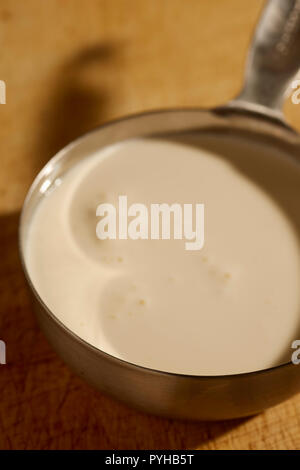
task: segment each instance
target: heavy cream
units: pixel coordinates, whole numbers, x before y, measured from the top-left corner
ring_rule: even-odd
[[[49,191],[37,208],[28,232],[25,255],[32,282],[43,301],[68,328],[86,341],[107,353],[138,365],[170,372],[201,375],[231,374],[268,368],[290,360],[292,340],[300,339],[300,258],[299,238],[300,216],[300,167],[276,150],[234,138],[191,135],[175,139],[148,138],[131,140],[103,149],[80,162],[67,172],[55,190]],[[183,248],[186,240],[118,239],[99,240],[96,230],[99,219],[95,211],[101,203],[117,204],[120,195],[127,195],[128,204],[140,203],[148,207],[155,203],[205,205],[205,241],[202,250],[187,251]]]

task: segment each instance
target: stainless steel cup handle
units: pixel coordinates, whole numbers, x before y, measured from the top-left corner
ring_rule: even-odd
[[[284,93],[289,83],[297,72],[300,66],[300,0],[269,0],[266,4],[259,22],[255,31],[246,66],[244,86],[239,96],[230,103],[232,104],[263,111],[269,114],[276,114],[280,115],[284,97]]]

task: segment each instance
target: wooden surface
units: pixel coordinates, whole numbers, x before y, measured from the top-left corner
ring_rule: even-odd
[[[0,336],[7,344],[7,365],[0,365],[0,449],[7,449],[127,449],[300,449],[300,395],[256,417],[230,422],[208,423],[188,423],[162,419],[138,413],[93,390],[70,372],[49,346],[36,324],[25,286],[17,253],[17,233],[19,212],[26,192],[35,174],[57,149],[81,133],[109,119],[146,109],[187,105],[211,106],[224,102],[235,95],[241,84],[246,50],[262,4],[262,0],[222,0],[215,2],[208,0],[25,0],[2,0],[0,6],[0,78],[7,83],[7,105],[0,105],[0,250]],[[286,105],[287,118],[300,130],[300,105]]]

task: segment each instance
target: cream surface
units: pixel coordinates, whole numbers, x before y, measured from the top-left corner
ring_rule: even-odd
[[[131,140],[102,150],[74,166],[64,177],[60,185],[45,197],[36,210],[29,230],[25,254],[31,278],[42,300],[66,326],[86,341],[112,355],[139,365],[170,372],[203,375],[228,374],[253,371],[273,366],[291,360],[291,342],[300,337],[300,263],[299,232],[300,168],[287,157],[256,144],[224,137],[197,137],[191,135],[176,139],[143,139]],[[129,204],[139,202],[148,206],[152,203],[205,203],[205,245],[201,251],[185,251],[184,240],[99,240],[96,235],[96,207],[103,202],[117,203],[119,195],[127,195]]]

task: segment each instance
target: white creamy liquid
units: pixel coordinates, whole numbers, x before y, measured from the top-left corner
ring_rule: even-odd
[[[68,328],[88,342],[109,354],[139,365],[168,372],[207,375],[240,373],[271,367],[290,360],[292,352],[291,342],[300,338],[300,269],[299,233],[300,221],[300,167],[276,150],[228,137],[203,137],[187,136],[176,139],[136,139],[112,146],[92,155],[69,170],[58,187],[49,193],[38,206],[29,229],[25,255],[32,281],[42,300]],[[177,203],[205,203],[205,245],[201,251],[188,251],[184,249],[185,240],[99,240],[96,235],[96,207],[104,201],[118,205],[118,195],[128,195],[128,204]]]

